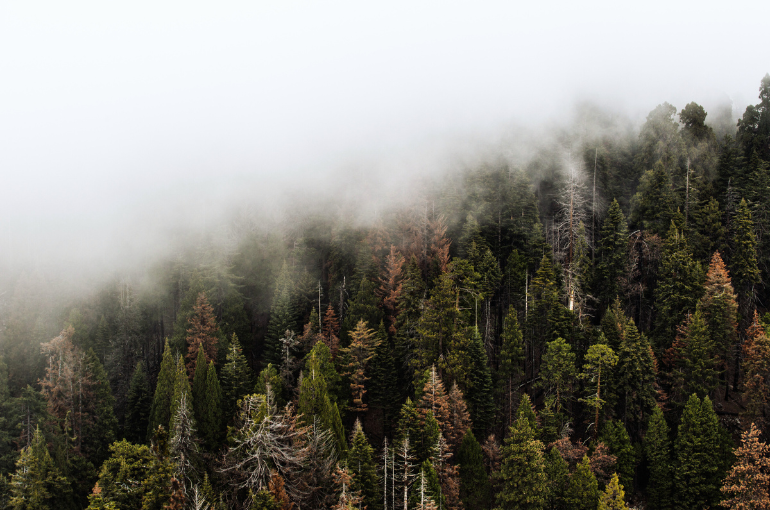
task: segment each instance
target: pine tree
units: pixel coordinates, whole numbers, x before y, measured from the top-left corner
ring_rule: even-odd
[[[186,343],[187,347],[186,360],[187,371],[191,382],[193,378],[199,350],[203,350],[207,362],[217,359],[218,328],[214,314],[213,309],[209,303],[205,293],[201,292],[198,296],[191,316],[189,320],[189,327],[187,331]]]
[[[469,350],[470,364],[469,382],[466,394],[471,419],[475,430],[480,434],[485,435],[488,429],[492,424],[494,417],[493,384],[487,356],[482,340],[477,328],[474,328]]]
[[[638,190],[631,202],[632,210],[632,223],[654,234],[663,235],[670,222],[676,208],[676,198],[671,187],[671,179],[662,161],[656,161],[651,170],[647,170],[640,179]]]
[[[446,437],[451,430],[451,421],[449,405],[449,399],[442,381],[434,365],[428,372],[418,407],[420,411],[422,419],[425,420],[428,412],[432,413],[440,428],[442,434]]]
[[[350,485],[351,491],[360,493],[363,505],[372,510],[382,510],[382,496],[374,462],[374,451],[370,445],[363,431],[360,421],[356,419],[353,430],[347,462],[353,479]]]
[[[283,381],[279,373],[272,364],[268,364],[258,375],[255,387],[255,392],[262,394],[267,395],[269,386],[271,392],[273,393],[277,407],[281,407],[286,404],[283,397],[284,391]]]
[[[504,395],[504,400],[507,411],[507,419],[506,423],[509,427],[513,420],[513,391],[514,385],[523,374],[524,354],[524,340],[518,322],[516,309],[511,304],[504,319],[501,340],[502,345],[499,356],[499,364],[496,377],[499,382],[500,393]]]
[[[628,229],[625,218],[616,199],[613,199],[601,229],[600,244],[598,251],[599,259],[597,266],[597,283],[596,287],[599,291],[600,302],[603,308],[610,305],[620,292],[620,279],[626,275],[628,235]]]
[[[451,340],[456,334],[457,324],[459,320],[459,312],[456,305],[458,297],[450,274],[444,273],[439,278],[424,309],[417,326],[418,340],[417,349],[414,355],[414,369],[416,374],[422,374],[426,369],[435,364],[439,367],[440,371],[445,370],[447,364],[443,360]]]
[[[614,474],[610,482],[603,493],[600,497],[598,505],[598,510],[628,510],[628,507],[625,502],[625,495],[622,484],[619,481],[618,475]]]
[[[515,423],[509,430],[502,453],[503,457],[500,475],[501,488],[497,495],[497,504],[499,509],[544,509],[548,492],[548,482],[545,475],[544,448],[542,443],[535,439],[535,434],[526,415],[520,413]]]
[[[84,400],[82,408],[83,418],[79,427],[80,441],[80,451],[95,465],[100,465],[107,457],[109,453],[109,446],[116,438],[118,423],[114,410],[115,400],[112,395],[107,374],[93,349],[89,349],[85,357],[88,384],[84,385],[83,392]],[[86,401],[85,396],[90,396]]]
[[[221,369],[222,409],[224,421],[227,423],[231,421],[236,411],[238,399],[249,393],[253,390],[252,374],[251,370],[245,357],[242,353],[241,345],[238,340],[237,336],[233,335],[228,351],[225,364]]]
[[[736,461],[724,481],[721,490],[727,498],[722,503],[723,507],[737,510],[770,509],[770,447],[763,441],[759,440],[760,432],[752,422],[749,430],[743,432],[741,438],[741,444],[735,451]]]
[[[746,332],[746,340],[743,345],[743,361],[742,365],[744,376],[744,399],[746,403],[746,412],[751,418],[762,415],[767,399],[769,385],[768,380],[770,376],[770,342],[759,320],[758,314],[755,309],[752,323]]]
[[[490,508],[492,501],[492,493],[488,475],[485,469],[481,447],[470,429],[465,435],[458,451],[456,461],[459,466],[460,484],[460,496],[465,508]]]
[[[575,365],[576,357],[570,345],[562,338],[558,338],[553,341],[547,343],[542,359],[540,374],[541,380],[538,385],[546,388],[546,393],[553,395],[557,414],[561,413],[563,405],[569,402],[571,395],[573,382],[577,373]]]
[[[276,281],[267,334],[265,340],[265,345],[263,359],[265,363],[271,363],[276,366],[280,366],[283,360],[280,339],[284,337],[286,331],[295,331],[297,327],[296,322],[296,314],[293,299],[293,283],[285,260]]]
[[[221,409],[222,399],[222,392],[213,362],[209,362],[208,368],[206,374],[206,382],[203,409],[200,420],[198,424],[201,437],[209,448],[214,448],[221,434],[222,424],[222,413]]]
[[[310,354],[302,377],[297,408],[301,422],[307,426],[313,426],[317,418],[322,429],[331,434],[334,439],[336,450],[341,457],[347,450],[345,438],[337,406],[330,401],[326,379],[321,366],[321,362],[314,349]]]
[[[602,398],[602,373],[606,374],[610,370],[617,364],[618,358],[610,347],[604,344],[595,344],[590,347],[585,357],[585,362],[580,377],[590,382],[588,398],[580,399],[594,409],[594,438],[598,432],[600,412],[606,401]]]
[[[715,507],[721,499],[719,492],[723,476],[719,425],[710,400],[707,396],[701,401],[694,393],[689,399],[683,412],[674,448],[676,457],[675,468],[673,473],[676,497],[675,507],[683,510],[700,508]]]
[[[374,331],[368,328],[366,322],[361,320],[350,334],[351,342],[349,346],[344,349],[344,353],[349,357],[350,361],[348,368],[350,375],[350,388],[352,395],[352,404],[350,408],[353,412],[363,413],[367,411],[368,407],[364,400],[364,396],[367,390],[365,385],[367,378],[365,372],[368,364],[372,357],[375,345],[375,340]]]
[[[672,506],[672,485],[673,465],[671,447],[669,436],[669,427],[660,408],[656,407],[650,419],[649,426],[644,441],[644,450],[650,474],[646,492],[648,504],[651,510],[670,510]]]
[[[146,437],[149,424],[150,413],[150,409],[152,405],[152,395],[150,392],[149,380],[142,361],[139,361],[132,377],[128,395],[127,408],[124,431],[126,438],[132,442],[137,443],[143,442]]]
[[[379,336],[370,364],[369,402],[371,407],[382,410],[384,418],[384,432],[389,434],[391,425],[395,420],[394,416],[398,410],[400,388],[399,390],[398,372],[394,361],[396,357],[384,331],[384,325],[381,325]]]
[[[693,315],[689,316],[679,330],[679,335],[672,346],[667,352],[667,362],[671,367],[671,400],[679,405],[684,405],[686,396],[694,393],[702,398],[708,395],[712,395],[717,386],[719,373],[717,364],[720,351],[715,344],[708,326],[699,308]]]
[[[741,310],[746,317],[753,306],[755,296],[755,287],[761,280],[761,276],[757,261],[757,240],[754,231],[754,225],[751,212],[745,199],[741,199],[736,215],[731,226],[731,238],[732,255],[730,259],[731,273],[736,284]]]
[[[564,508],[564,499],[569,482],[569,465],[562,457],[557,448],[551,447],[545,455],[545,471],[548,482],[548,492],[546,508],[556,509],[560,509]]]
[[[57,503],[62,501],[62,496],[69,492],[70,488],[67,482],[55,465],[46,445],[44,436],[37,426],[30,445],[23,448],[16,465],[16,470],[11,477],[10,484],[10,507],[19,510],[48,510],[52,508],[57,508]]]
[[[173,395],[176,370],[176,362],[170,348],[168,338],[166,340],[159,373],[157,379],[150,417],[149,427],[147,432],[148,438],[161,425],[167,428],[171,418],[170,412],[171,404],[171,400]]]
[[[633,488],[634,475],[636,466],[636,453],[629,436],[621,421],[610,421],[605,424],[600,437],[600,442],[604,443],[609,450],[610,454],[616,457],[616,468],[617,474],[620,478],[620,483],[622,487]]]
[[[625,319],[621,332],[620,348],[617,353],[618,360],[613,379],[616,385],[614,389],[618,399],[617,413],[634,437],[640,437],[642,429],[648,417],[656,405],[656,388],[657,363],[651,346],[646,336],[640,333],[632,319],[618,314],[618,318]]]
[[[599,497],[598,483],[596,478],[591,470],[590,463],[588,456],[584,455],[582,460],[577,466],[575,472],[571,475],[566,493],[564,498],[567,508],[575,510],[596,510]]]

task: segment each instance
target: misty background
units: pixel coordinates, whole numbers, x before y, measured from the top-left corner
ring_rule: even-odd
[[[547,146],[546,134],[583,122],[582,130],[594,129],[581,114],[581,105],[591,104],[614,118],[609,129],[636,130],[652,108],[666,100],[679,109],[695,100],[710,112],[706,123],[730,125],[756,97],[759,81],[770,67],[766,39],[769,4],[758,2],[705,3],[533,2],[390,2],[374,5],[351,2],[132,2],[128,3],[4,1],[0,5],[0,267],[6,284],[23,268],[81,282],[149,262],[213,234],[226,241],[238,225],[280,225],[286,214],[316,210],[343,212],[366,222],[395,201],[409,201],[421,185],[473,160],[497,153],[522,165],[538,146]]]

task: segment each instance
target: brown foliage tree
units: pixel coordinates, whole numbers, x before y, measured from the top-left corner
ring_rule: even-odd
[[[449,399],[444,384],[437,371],[434,364],[430,370],[430,375],[424,386],[421,399],[418,405],[423,422],[427,415],[428,411],[432,411],[434,417],[438,423],[441,431],[446,437],[450,430],[450,421]]]
[[[212,307],[209,303],[204,292],[201,292],[198,296],[196,303],[193,309],[193,313],[190,318],[186,341],[188,348],[186,359],[186,366],[190,382],[193,379],[198,352],[202,347],[205,355],[207,364],[213,360],[216,364],[217,352],[217,344],[218,340],[217,336],[218,328]]]
[[[397,251],[395,246],[391,244],[390,252],[386,257],[383,274],[379,279],[380,286],[377,291],[378,296],[382,299],[382,307],[385,313],[388,327],[388,332],[392,335],[396,335],[396,321],[398,313],[397,305],[402,289],[402,276],[405,259],[403,255]]]
[[[324,317],[323,326],[323,337],[325,342],[330,348],[333,357],[336,357],[337,351],[339,347],[339,337],[340,325],[334,308],[331,303],[327,305],[327,310]]]
[[[460,445],[467,430],[471,428],[472,424],[462,392],[456,382],[454,382],[448,394],[449,414],[449,421],[447,429],[445,433],[447,442],[452,452],[456,452]]]
[[[366,366],[373,355],[375,346],[375,340],[374,331],[368,328],[366,321],[360,320],[354,330],[350,332],[351,340],[350,346],[343,350],[349,355],[350,362],[348,368],[351,380],[352,405],[350,409],[355,412],[366,412],[368,407],[363,400],[366,392],[365,385],[365,381],[369,378],[365,376]]]
[[[721,503],[724,507],[736,510],[770,510],[770,495],[768,491],[770,484],[770,448],[766,443],[759,440],[760,432],[752,422],[750,429],[742,434],[741,446],[735,450],[736,461],[726,478],[721,489],[728,498]]]

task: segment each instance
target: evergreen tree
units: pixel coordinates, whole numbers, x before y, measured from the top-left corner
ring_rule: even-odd
[[[199,349],[204,352],[206,362],[217,359],[218,328],[214,314],[213,309],[209,303],[205,293],[201,292],[198,296],[192,314],[189,319],[189,327],[187,331],[186,343],[187,347],[186,358],[186,365],[190,381],[193,379],[197,361]]]
[[[713,393],[716,387],[719,373],[717,356],[721,350],[714,345],[714,341],[707,324],[700,310],[696,310],[694,314],[688,317],[683,325],[679,329],[679,334],[673,346],[667,351],[668,362],[671,366],[671,376],[672,382],[671,395],[672,401],[679,405],[684,405],[686,396],[694,393],[702,398]]]
[[[634,196],[631,202],[632,212],[632,223],[651,233],[662,236],[666,231],[676,208],[676,197],[672,190],[670,175],[661,161],[656,161],[651,170],[647,170],[642,176],[639,182],[638,191]]]
[[[488,475],[484,466],[482,449],[472,432],[469,430],[465,435],[458,451],[456,461],[459,466],[460,484],[460,496],[465,508],[490,508],[492,501],[492,493]]]
[[[321,362],[314,349],[310,354],[301,382],[297,407],[299,418],[305,426],[314,426],[314,420],[318,420],[321,428],[331,434],[335,443],[336,452],[341,456],[346,452],[347,448],[338,408],[331,402],[325,377],[321,366]]]
[[[616,199],[613,199],[602,227],[599,247],[598,251],[599,259],[597,266],[597,283],[595,288],[599,290],[599,296],[602,309],[610,305],[620,292],[620,279],[626,275],[628,236],[628,230],[625,218]]]
[[[757,242],[751,212],[745,199],[742,199],[740,203],[735,217],[731,226],[731,240],[732,254],[730,258],[731,273],[736,284],[742,313],[747,316],[754,301],[755,286],[760,282],[760,272],[757,262]]]
[[[651,510],[668,510],[672,508],[672,481],[673,469],[671,446],[669,436],[669,427],[660,408],[656,407],[650,419],[649,426],[644,441],[644,450],[650,475],[646,491],[648,504]]]
[[[551,447],[546,454],[545,459],[545,467],[546,477],[548,481],[548,494],[546,508],[555,509],[560,509],[565,508],[564,503],[564,499],[569,482],[569,468],[568,463],[564,460],[556,447]]]
[[[285,260],[275,283],[275,289],[270,314],[270,318],[265,343],[263,359],[266,364],[271,363],[276,366],[280,366],[283,359],[280,339],[284,337],[286,331],[295,331],[297,327],[296,322],[296,313],[293,298],[293,284],[287,264]]]
[[[205,412],[206,400],[206,385],[208,368],[208,364],[205,358],[205,355],[202,350],[198,350],[191,390],[192,392],[191,399],[188,403],[194,411],[195,420],[197,424],[202,423]]]
[[[753,322],[746,332],[746,340],[743,345],[743,361],[742,365],[744,376],[744,397],[746,404],[746,413],[751,417],[756,417],[762,415],[767,401],[770,373],[770,342],[761,323],[760,325],[758,314],[755,309]]]
[[[166,428],[171,418],[170,412],[171,404],[171,400],[173,395],[176,370],[176,362],[170,348],[168,339],[166,339],[160,369],[157,380],[154,395],[147,434],[150,437],[160,424]]]
[[[539,440],[535,439],[535,432],[530,425],[530,421],[524,413],[520,412],[515,423],[509,430],[509,435],[506,439],[502,452],[502,467],[499,475],[501,486],[497,496],[497,508],[505,510],[512,509],[544,509],[548,493],[548,482],[546,478],[543,445]]]
[[[720,427],[709,398],[700,399],[693,393],[684,408],[674,449],[676,459],[673,474],[676,498],[675,507],[684,510],[692,510],[701,508],[714,507],[719,504],[721,482],[724,475],[722,445],[720,441]]]
[[[453,452],[457,451],[467,430],[473,426],[466,405],[463,394],[456,382],[452,386],[447,396],[449,411],[449,426],[447,431],[445,431],[447,442]]]
[[[344,349],[344,353],[349,357],[350,361],[348,368],[351,380],[350,384],[350,388],[352,395],[352,404],[350,408],[353,412],[363,413],[367,411],[368,405],[364,402],[364,398],[366,391],[366,381],[368,378],[365,373],[367,366],[372,357],[375,344],[375,340],[374,331],[368,327],[365,321],[361,320],[353,331],[350,332],[351,342],[349,346]]]
[[[618,475],[614,474],[610,482],[601,496],[598,505],[598,510],[628,510],[628,507],[625,502],[625,495],[622,484],[619,481]]]
[[[610,421],[605,424],[599,439],[603,443],[609,448],[610,454],[616,457],[616,468],[617,474],[620,478],[620,483],[622,487],[633,488],[634,475],[637,461],[635,449],[625,428],[621,422],[617,421]]]
[[[10,506],[16,510],[48,510],[52,508],[59,508],[58,504],[62,503],[62,498],[70,489],[67,482],[55,465],[46,445],[44,436],[37,426],[30,446],[23,448],[17,463],[17,467],[10,480]]]
[[[184,361],[180,356],[177,360],[177,365],[172,396],[170,406],[170,422],[163,427],[168,426],[168,431],[173,431],[175,426],[175,421],[180,404],[183,399],[183,395],[186,403],[190,402],[192,398],[190,385]]]
[[[250,393],[253,388],[252,373],[244,356],[239,342],[237,336],[233,335],[228,351],[225,364],[221,369],[222,408],[223,416],[225,423],[229,423],[235,414],[238,400],[244,396]]]
[[[127,439],[132,442],[137,443],[143,442],[146,438],[149,425],[150,411],[152,404],[152,396],[150,389],[148,377],[144,367],[144,363],[141,360],[137,365],[131,380],[128,396],[128,401],[124,431]]]
[[[277,407],[282,407],[285,403],[283,396],[284,392],[283,381],[279,373],[272,364],[268,364],[258,375],[255,387],[256,393],[267,395],[269,385],[271,393],[273,393]]]
[[[360,493],[363,505],[372,510],[382,510],[382,496],[374,462],[374,451],[370,445],[363,431],[360,421],[356,420],[354,425],[350,447],[347,460],[348,466],[353,477],[350,487],[351,491]]]
[[[725,508],[736,509],[765,509],[770,508],[770,447],[763,441],[759,440],[760,432],[752,422],[749,430],[743,432],[741,438],[741,444],[735,451],[736,461],[724,481],[721,490],[727,498],[721,503]]]
[[[189,404],[190,395],[186,393],[181,393],[179,402],[176,406],[176,410],[173,420],[173,425],[169,441],[169,458],[173,465],[174,476],[182,485],[183,494],[188,494],[192,492],[193,487],[198,480],[201,468],[201,461],[195,421],[192,408]]]
[[[492,378],[485,349],[477,328],[474,328],[469,350],[470,360],[470,372],[468,378],[469,383],[466,394],[470,415],[475,430],[481,434],[486,432],[493,422],[495,411],[494,407]]]
[[[416,374],[421,374],[432,365],[436,364],[442,372],[446,368],[445,355],[451,340],[455,336],[459,317],[459,312],[456,305],[458,297],[450,274],[445,273],[440,276],[422,313],[416,330],[419,336],[417,348],[414,357],[414,369]]]
[[[657,364],[652,348],[646,336],[640,333],[633,320],[619,314],[618,317],[625,320],[622,327],[620,347],[617,353],[618,357],[614,380],[616,386],[614,389],[618,399],[617,412],[627,427],[635,437],[640,437],[643,427],[656,404],[656,386]]]
[[[500,392],[504,397],[505,407],[508,412],[506,425],[510,426],[513,420],[513,391],[514,385],[523,374],[524,354],[524,340],[518,322],[516,309],[511,304],[504,319],[501,340],[502,344],[498,360],[499,364],[496,376]]]
[[[602,374],[605,374],[617,364],[618,358],[610,347],[604,344],[595,344],[590,347],[586,355],[583,370],[580,375],[581,378],[590,381],[587,398],[581,400],[594,409],[594,436],[596,437],[599,425],[599,418],[600,412],[606,401],[602,397]]]
[[[572,391],[572,385],[577,372],[575,365],[576,357],[570,345],[562,338],[558,338],[551,342],[548,342],[543,356],[540,374],[541,380],[538,385],[546,388],[547,394],[552,394],[555,399],[556,413],[561,413],[563,404],[569,402]]]
[[[581,462],[577,466],[575,472],[571,475],[566,493],[564,498],[567,508],[578,510],[596,510],[599,497],[598,483],[594,474],[591,470],[590,462],[588,456],[584,455]]]
[[[391,425],[394,421],[394,416],[397,411],[399,399],[399,383],[395,360],[396,355],[387,338],[382,327],[380,337],[376,345],[370,364],[369,402],[371,407],[381,410],[384,416],[383,423],[385,433],[389,433]]]

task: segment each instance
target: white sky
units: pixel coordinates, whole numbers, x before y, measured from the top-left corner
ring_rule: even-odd
[[[756,100],[760,80],[770,69],[769,2],[517,2],[291,2],[141,2],[0,0],[0,263],[22,259],[75,258],[107,264],[122,251],[134,256],[188,221],[205,221],[247,196],[254,202],[273,199],[290,184],[325,181],[341,166],[415,154],[444,140],[448,148],[464,137],[482,137],[512,123],[534,124],[568,115],[574,101],[589,98],[640,119],[657,104],[667,100],[679,108],[693,99],[706,106],[729,96],[740,109]]]

